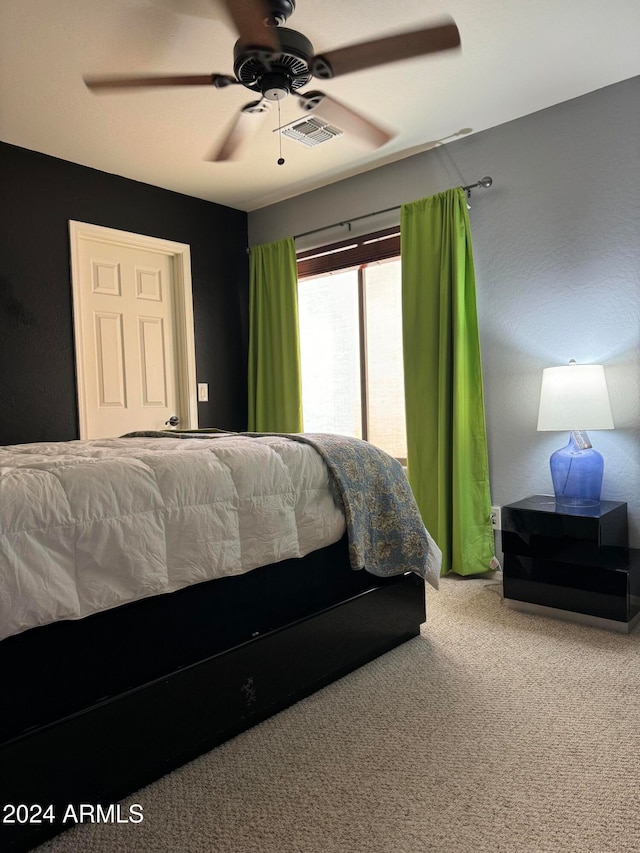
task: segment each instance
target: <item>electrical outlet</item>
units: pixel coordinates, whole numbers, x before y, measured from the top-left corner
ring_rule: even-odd
[[[495,530],[501,530],[501,506],[492,506],[490,516],[491,527]]]

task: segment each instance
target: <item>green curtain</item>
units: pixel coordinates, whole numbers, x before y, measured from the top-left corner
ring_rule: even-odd
[[[493,532],[490,525],[490,494],[482,375],[476,307],[475,282],[469,220],[464,191],[461,187],[401,206],[401,240],[403,315],[403,335],[409,479],[426,526],[443,552],[442,574],[452,571],[461,575],[483,573],[495,567]]]
[[[249,390],[248,413],[248,430],[259,432],[303,432],[298,310],[296,253],[293,237],[276,242],[252,247],[250,257],[250,295],[248,380]]]

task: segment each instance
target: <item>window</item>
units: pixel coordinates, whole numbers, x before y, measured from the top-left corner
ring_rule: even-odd
[[[298,254],[298,285],[303,397],[304,429],[308,432],[330,432],[366,439],[400,460],[406,462],[406,438],[402,344],[401,287],[398,228],[365,237]]]

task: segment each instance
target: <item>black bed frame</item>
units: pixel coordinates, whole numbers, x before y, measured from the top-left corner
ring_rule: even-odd
[[[68,806],[83,803],[106,807],[416,635],[425,619],[424,581],[411,574],[382,579],[349,568],[346,540],[297,560],[288,560],[241,575],[206,582],[168,595],[153,597],[78,621],[63,622],[31,630],[0,642],[0,682],[4,688],[0,709],[0,820],[11,814],[6,804],[47,807],[56,821],[32,822],[37,810],[20,811],[25,823],[0,823],[0,850],[15,853],[27,850],[68,827],[60,822]]]

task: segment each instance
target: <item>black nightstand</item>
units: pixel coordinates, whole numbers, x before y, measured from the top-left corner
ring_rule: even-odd
[[[628,549],[627,503],[604,501],[594,507],[570,507],[557,505],[553,496],[537,495],[502,507],[502,543],[504,555],[503,575],[505,600],[512,608],[565,618],[627,633],[640,621],[640,550]]]

